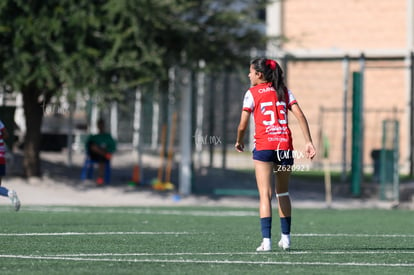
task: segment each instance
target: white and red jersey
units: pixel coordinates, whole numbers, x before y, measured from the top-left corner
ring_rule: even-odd
[[[2,121],[0,121],[0,165],[3,164],[5,164],[5,156],[6,150],[5,143],[3,135],[3,131],[5,130],[5,127]]]
[[[279,101],[275,90],[270,82],[267,83],[262,83],[252,87],[247,91],[244,97],[243,110],[253,113],[255,124],[255,146],[256,150],[293,150],[291,132],[288,126],[288,109],[291,109],[291,106],[297,102],[294,96],[290,90],[285,92],[285,101]]]

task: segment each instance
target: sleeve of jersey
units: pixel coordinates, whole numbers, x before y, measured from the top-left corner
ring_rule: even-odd
[[[245,94],[243,102],[243,111],[253,112],[254,108],[254,100],[253,96],[250,91],[249,89]]]
[[[292,90],[288,90],[288,108],[291,109],[292,105],[298,103],[296,99],[291,91]]]

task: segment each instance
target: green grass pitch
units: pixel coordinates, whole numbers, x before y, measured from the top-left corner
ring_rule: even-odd
[[[255,249],[261,241],[259,220],[256,209],[246,208],[180,207],[159,208],[122,207],[26,207],[16,214],[6,207],[0,207],[0,274],[285,274],[414,274],[414,220],[412,210],[372,210],[294,209],[293,217],[292,248],[289,252],[281,251],[277,246],[279,231],[279,219],[273,218],[273,252],[257,253]]]

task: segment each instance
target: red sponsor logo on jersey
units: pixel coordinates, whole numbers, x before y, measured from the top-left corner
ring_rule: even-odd
[[[271,85],[271,87],[261,88],[263,89],[258,89],[258,93],[264,93],[272,91],[276,91],[275,90]]]
[[[278,135],[282,134],[287,133],[288,129],[289,128],[285,126],[271,125],[269,126],[267,126],[265,130],[267,134],[271,134]]]

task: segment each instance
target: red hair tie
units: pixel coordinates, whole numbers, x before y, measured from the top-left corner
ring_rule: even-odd
[[[274,70],[272,71],[276,70],[276,65],[277,67],[276,63],[277,64],[275,60],[269,59],[267,59],[266,62],[266,66],[270,66],[271,70]]]

